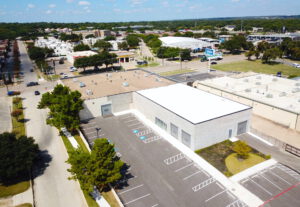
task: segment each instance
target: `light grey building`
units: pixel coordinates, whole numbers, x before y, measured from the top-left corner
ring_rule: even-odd
[[[148,119],[166,131],[174,137],[193,150],[201,149],[248,131],[249,129],[251,114],[251,107],[229,100],[225,98],[208,93],[182,84],[176,84],[163,87],[149,89],[138,91],[133,93],[133,108],[139,111]]]

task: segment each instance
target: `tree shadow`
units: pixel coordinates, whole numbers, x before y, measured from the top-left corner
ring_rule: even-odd
[[[21,119],[17,122],[24,123],[25,123],[31,120],[29,119],[27,119],[23,118],[25,119]]]
[[[122,67],[120,66],[112,66],[110,67],[104,68],[98,69],[100,68],[96,69],[87,69],[84,71],[79,72],[80,75],[96,74],[98,73],[113,72],[122,70]]]
[[[44,173],[46,169],[49,165],[49,164],[52,160],[52,156],[48,154],[48,151],[46,150],[42,150],[44,151],[40,151],[39,154],[38,158],[33,168],[32,169],[32,178],[34,179],[44,174]]]
[[[50,161],[51,163],[52,158],[48,153],[48,151],[44,150],[45,151],[40,151],[37,159],[31,171],[31,178],[34,179],[39,176],[43,174],[45,170],[49,165]],[[1,184],[5,186],[7,186],[17,184],[21,182],[28,181],[30,180],[29,169],[27,172],[21,173],[16,178],[9,180],[5,180],[1,181]]]
[[[130,167],[129,165],[125,163],[121,170],[121,172],[122,178],[116,182],[112,184],[113,187],[119,190],[124,189],[124,188],[129,186],[128,181],[130,179],[135,177],[128,171]]]

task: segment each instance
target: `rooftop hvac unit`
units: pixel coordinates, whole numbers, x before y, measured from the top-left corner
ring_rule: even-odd
[[[249,80],[248,79],[244,79],[244,82],[249,82]]]
[[[257,85],[261,85],[261,82],[256,82],[255,84]]]
[[[123,84],[121,84],[125,87],[128,87],[129,85],[129,83],[127,82],[123,82]]]
[[[81,81],[79,85],[81,88],[87,86],[82,82]]]
[[[77,82],[79,80],[77,78],[73,78],[73,82]]]
[[[279,80],[277,78],[273,78],[272,81],[275,82]]]
[[[261,76],[257,76],[256,79],[260,80],[261,78],[262,80]]]
[[[296,86],[300,86],[300,82],[299,82],[294,85]]]
[[[295,93],[300,92],[300,88],[294,88],[292,91],[292,93]]]
[[[279,95],[279,97],[283,97],[287,95],[287,93],[285,92],[281,92]]]
[[[249,88],[244,91],[249,93],[250,91],[251,93],[251,88],[250,90]]]
[[[92,90],[88,89],[86,91],[87,96],[88,95],[93,95],[93,94]]]
[[[157,78],[156,77],[156,82],[161,82],[161,79]]]
[[[273,98],[273,95],[271,94],[267,94],[266,97],[269,98]]]

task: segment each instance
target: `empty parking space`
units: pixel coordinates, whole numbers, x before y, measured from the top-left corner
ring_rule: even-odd
[[[241,184],[253,193],[265,201],[264,206],[278,207],[283,206],[300,206],[300,174],[287,167],[279,163],[275,165],[256,174],[246,178],[240,181]]]
[[[117,193],[125,206],[134,206],[138,207],[143,206],[147,207],[164,206],[176,206],[180,207],[185,206],[196,207],[200,206],[213,207],[219,206],[222,207],[246,206],[218,182],[207,172],[199,166],[190,160],[182,153],[161,137],[132,114],[128,114],[117,117],[99,118],[92,120],[87,124],[81,126],[89,142],[93,142],[94,138],[92,138],[96,132],[95,127],[101,128],[101,132],[114,144],[123,161],[130,167],[124,180],[120,181],[120,184],[117,189]]]

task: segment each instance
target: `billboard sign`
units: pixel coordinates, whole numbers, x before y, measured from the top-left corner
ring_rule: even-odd
[[[205,55],[208,56],[214,56],[215,54],[215,50],[214,49],[206,48],[205,51]]]

